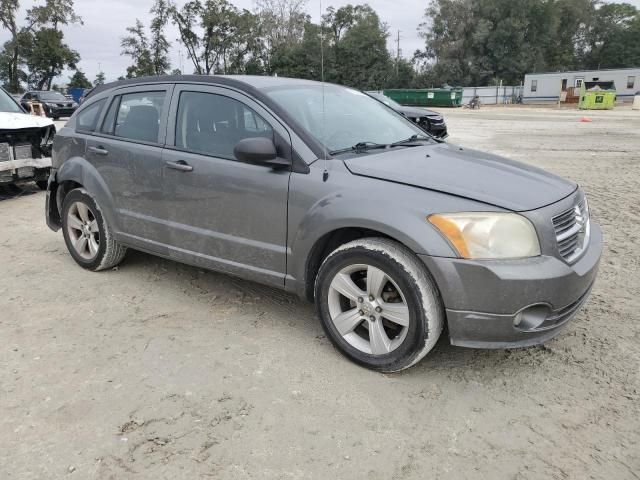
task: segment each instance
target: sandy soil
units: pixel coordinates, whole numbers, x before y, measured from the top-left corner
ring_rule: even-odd
[[[400,375],[375,374],[349,363],[329,345],[309,304],[258,285],[132,252],[118,270],[97,274],[79,269],[67,253],[61,235],[49,231],[43,221],[44,194],[32,188],[0,205],[0,479],[98,478],[343,479],[637,479],[640,475],[640,112],[624,110],[588,114],[592,123],[580,123],[581,112],[544,109],[444,110],[455,143],[499,152],[577,180],[587,190],[594,218],[601,223],[607,240],[600,276],[589,302],[561,336],[542,347],[508,351],[479,351],[450,347],[445,338],[421,364]]]

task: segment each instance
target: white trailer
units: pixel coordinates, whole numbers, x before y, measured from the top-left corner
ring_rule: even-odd
[[[640,90],[640,67],[636,68],[614,69],[538,73],[525,74],[523,99],[524,103],[556,103],[567,94],[562,92],[579,91],[583,82],[600,81],[613,81],[616,87],[618,103],[623,102],[633,102],[635,93]]]

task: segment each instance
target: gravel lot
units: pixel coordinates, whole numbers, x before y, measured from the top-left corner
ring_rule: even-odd
[[[43,218],[44,194],[31,187],[0,204],[0,479],[100,478],[339,479],[640,479],[640,113],[626,109],[586,114],[594,121],[580,124],[578,111],[519,107],[506,109],[444,110],[455,143],[495,151],[548,169],[578,181],[588,193],[593,216],[603,227],[606,245],[600,275],[590,300],[561,336],[542,347],[505,351],[480,351],[451,347],[445,338],[421,364],[400,375],[379,375],[353,365],[336,352],[324,336],[311,305],[285,294],[247,282],[131,251],[119,269],[97,274],[79,269],[67,253],[61,234],[48,231]]]

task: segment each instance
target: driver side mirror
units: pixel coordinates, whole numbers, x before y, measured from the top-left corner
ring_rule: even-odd
[[[290,168],[290,162],[286,160],[278,158],[275,144],[271,139],[263,137],[253,137],[244,139],[238,142],[234,148],[234,156],[240,161],[261,165],[270,166],[275,169]]]

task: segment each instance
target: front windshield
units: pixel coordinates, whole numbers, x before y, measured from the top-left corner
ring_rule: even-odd
[[[401,108],[401,105],[399,104],[395,101],[381,93],[372,93],[371,96],[391,107],[395,109],[397,108]]]
[[[37,95],[43,100],[45,100],[66,101],[67,99],[65,96],[58,92],[52,91],[44,91],[46,92],[41,92]]]
[[[0,89],[0,112],[23,113],[21,109],[9,94],[5,91]]]
[[[289,113],[311,135],[330,151],[346,149],[360,143],[369,142],[380,144],[389,144],[407,139],[415,135],[424,136],[424,132],[407,120],[367,95],[355,90],[334,85],[325,85],[324,98],[325,115],[323,117],[323,90],[321,84],[275,88],[266,90],[267,95]]]

